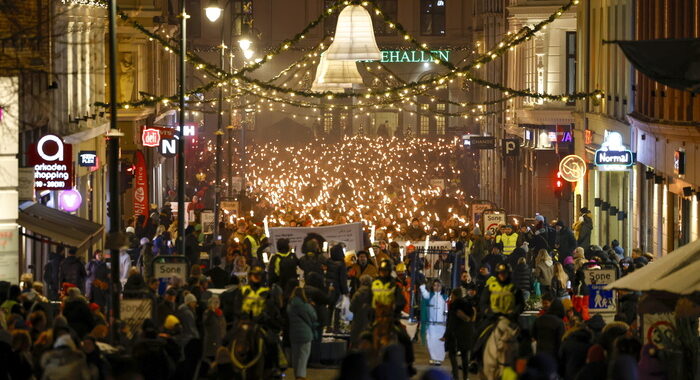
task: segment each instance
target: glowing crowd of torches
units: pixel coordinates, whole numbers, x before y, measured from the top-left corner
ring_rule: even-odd
[[[266,226],[312,225],[317,226],[356,222],[361,222],[374,233],[374,226],[388,239],[397,238],[415,216],[426,231],[436,237],[453,233],[467,224],[467,205],[458,182],[460,174],[455,162],[458,145],[455,139],[437,139],[411,138],[407,139],[387,138],[373,139],[361,136],[347,137],[337,142],[315,141],[302,147],[281,147],[272,143],[250,146],[246,177],[249,194],[255,205],[249,216],[265,219]],[[443,196],[454,205],[443,211],[430,206],[432,201]],[[431,183],[431,179],[442,179],[445,183],[444,195],[440,187]]]

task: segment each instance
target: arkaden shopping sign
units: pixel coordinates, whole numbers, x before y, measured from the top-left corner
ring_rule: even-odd
[[[72,145],[64,143],[61,138],[52,134],[42,136],[36,143],[31,145],[29,152],[29,162],[34,168],[34,184],[35,190],[41,191],[46,190],[68,190],[73,188],[73,178]]]

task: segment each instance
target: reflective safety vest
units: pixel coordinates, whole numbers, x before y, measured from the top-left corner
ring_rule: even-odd
[[[503,246],[503,255],[510,255],[517,246],[518,234],[516,233],[509,234],[511,235],[502,234],[498,236],[496,242],[502,242]]]
[[[254,237],[250,235],[246,235],[245,239],[249,241],[251,248],[251,256],[255,256],[260,245],[258,242]]]
[[[394,302],[395,288],[395,283],[391,281],[385,283],[379,279],[376,279],[372,284],[371,288],[373,295],[372,303],[372,307],[376,307],[377,304],[393,306]]]
[[[495,313],[506,314],[512,314],[515,310],[515,287],[513,283],[510,283],[504,286],[500,284],[496,277],[491,277],[487,280],[486,285],[490,292],[490,304],[491,310]]]
[[[275,254],[278,256],[278,259],[275,261],[274,270],[275,275],[279,276],[280,274],[280,263],[282,260],[282,259],[286,258],[290,255],[291,251],[286,253],[281,253],[279,252]]]
[[[242,311],[245,313],[251,315],[254,319],[261,315],[265,307],[266,295],[270,288],[262,286],[256,291],[249,285],[245,285],[241,287],[241,291],[243,296]]]

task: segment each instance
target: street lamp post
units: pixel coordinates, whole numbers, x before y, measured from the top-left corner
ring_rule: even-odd
[[[214,222],[213,231],[215,236],[219,236],[219,227],[221,204],[221,186],[223,151],[222,147],[223,143],[223,87],[220,84],[218,94],[217,125],[216,135],[215,174],[215,199]],[[209,5],[204,9],[208,19],[212,22],[216,22],[224,11],[219,5],[217,0],[210,0]],[[225,67],[225,52],[226,46],[224,42],[224,27],[225,23],[222,21],[221,31],[222,35],[222,39],[220,49],[220,68],[223,73]]]
[[[110,0],[108,4],[109,34],[109,80],[110,128],[108,148],[109,190],[109,232],[112,237],[110,252],[111,272],[112,280],[110,286],[111,303],[110,312],[114,320],[120,319],[120,298],[118,285],[120,280],[119,261],[120,249],[117,245],[117,237],[121,231],[120,183],[119,178],[119,138],[121,134],[118,129],[117,116],[117,49],[116,0]],[[113,339],[117,336],[117,332],[113,329],[111,334]]]
[[[177,160],[178,184],[177,200],[178,206],[178,234],[177,241],[179,254],[185,257],[185,214],[188,210],[185,210],[185,144],[184,140],[185,118],[185,105],[186,69],[185,65],[186,59],[186,22],[187,16],[186,11],[185,0],[180,0],[181,20],[180,34],[181,32],[180,51],[179,82],[179,126],[177,148]]]

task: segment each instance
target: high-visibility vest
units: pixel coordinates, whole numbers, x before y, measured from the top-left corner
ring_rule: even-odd
[[[245,313],[250,315],[255,318],[261,315],[265,307],[266,295],[267,294],[263,294],[269,292],[269,288],[264,286],[259,287],[257,291],[253,289],[250,285],[245,285],[241,287],[241,291],[243,296],[242,311]]]
[[[487,280],[486,284],[490,292],[490,303],[491,309],[494,313],[511,314],[514,312],[515,304],[515,294],[514,296],[515,287],[513,283],[510,283],[504,286],[498,281],[496,277],[491,277]]]
[[[497,243],[502,241],[503,247],[503,255],[510,255],[517,245],[518,235],[517,233],[513,233],[509,235],[502,234],[497,237]]]
[[[249,241],[251,248],[251,255],[254,256],[257,254],[257,251],[259,247],[260,246],[258,242],[254,237],[250,235],[246,235],[245,239]]]
[[[394,305],[395,284],[391,281],[385,283],[379,279],[376,279],[372,284],[371,288],[373,295],[372,303],[372,307],[376,307],[377,304],[386,305]]]
[[[286,258],[290,255],[291,251],[290,252],[284,253],[279,252],[275,254],[278,256],[278,259],[275,261],[274,270],[275,275],[279,276],[280,274],[280,263],[282,260],[282,259]]]

